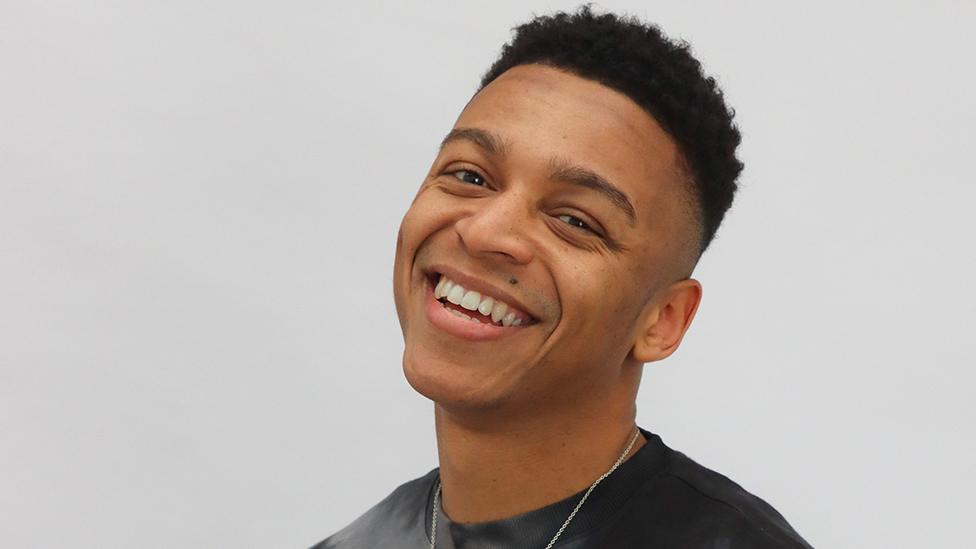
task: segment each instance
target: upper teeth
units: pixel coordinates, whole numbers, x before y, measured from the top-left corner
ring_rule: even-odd
[[[450,302],[472,311],[476,310],[486,316],[490,316],[494,324],[500,323],[504,326],[519,326],[523,320],[510,310],[508,305],[491,297],[483,297],[479,292],[467,290],[462,286],[442,275],[434,290],[435,299],[447,298]]]

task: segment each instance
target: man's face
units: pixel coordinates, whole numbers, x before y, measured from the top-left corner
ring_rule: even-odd
[[[408,382],[419,392],[441,404],[462,407],[505,407],[522,411],[537,406],[562,406],[603,394],[620,381],[622,367],[640,368],[631,352],[660,289],[682,277],[691,229],[675,144],[645,111],[623,94],[597,83],[548,66],[533,64],[513,67],[479,92],[463,110],[401,223],[394,270],[394,296],[405,343],[403,366]],[[497,326],[477,311],[464,311],[476,320],[458,317],[433,297],[432,289],[444,271],[464,287],[501,300],[529,316],[520,326]],[[616,189],[597,190],[604,183]]]

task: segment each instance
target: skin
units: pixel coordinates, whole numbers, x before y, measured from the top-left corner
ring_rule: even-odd
[[[470,139],[453,139],[440,150],[403,220],[398,235],[394,271],[394,297],[405,343],[403,371],[412,387],[434,402],[444,512],[455,522],[478,522],[501,519],[542,507],[585,489],[614,463],[635,431],[636,400],[643,364],[664,359],[675,351],[693,319],[703,293],[699,282],[691,278],[699,229],[688,208],[687,188],[678,148],[654,119],[625,95],[598,83],[549,66],[530,64],[511,68],[475,95],[460,114],[453,128],[477,128],[493,133],[507,153],[494,155]],[[434,263],[445,263],[514,294],[538,321],[500,340],[477,342],[459,339],[432,326],[425,316],[425,268]],[[634,206],[635,223],[599,192],[549,179],[552,156],[596,172],[620,190]],[[628,458],[645,442],[640,436]]]

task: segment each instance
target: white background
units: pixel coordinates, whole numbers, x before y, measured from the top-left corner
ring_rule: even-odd
[[[401,373],[402,340],[392,300],[391,273],[397,226],[443,137],[516,24],[571,2],[394,3],[141,1],[29,2],[0,1],[0,547],[305,548],[345,525],[399,485],[436,467],[431,403],[410,389]],[[972,159],[974,116],[973,3],[615,2],[594,7],[635,14],[688,41],[725,90],[744,135],[742,191],[694,276],[705,286],[703,303],[678,353],[646,367],[638,421],[678,449],[770,502],[818,548],[905,548],[958,546],[970,542],[974,452],[972,317],[976,314]]]

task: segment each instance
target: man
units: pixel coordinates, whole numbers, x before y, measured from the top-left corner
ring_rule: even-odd
[[[440,468],[405,484],[344,529],[315,546],[320,549],[377,548],[810,548],[775,509],[732,481],[666,446],[658,436],[635,425],[636,400],[643,364],[664,359],[676,350],[697,311],[703,289],[690,275],[731,204],[741,166],[734,153],[740,138],[721,93],[685,47],[666,40],[657,28],[610,14],[597,15],[584,5],[576,13],[539,17],[519,27],[451,129],[403,220],[397,240],[393,292],[405,342],[403,369],[410,386],[433,401]]]

